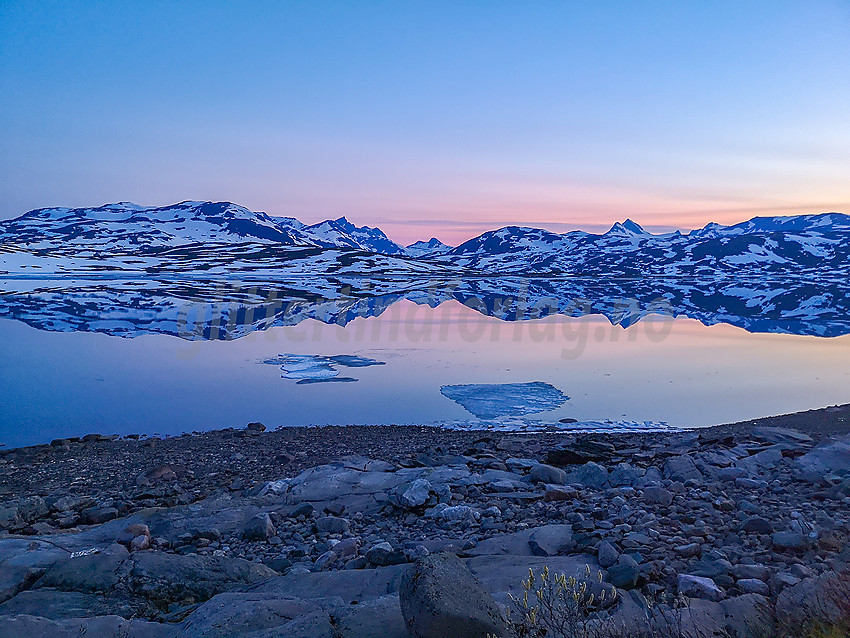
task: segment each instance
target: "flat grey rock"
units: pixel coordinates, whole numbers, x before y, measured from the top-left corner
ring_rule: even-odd
[[[78,638],[82,636],[102,638],[176,638],[179,627],[137,620],[127,620],[118,616],[104,616],[93,618],[81,618],[56,621],[41,617],[25,615],[19,615],[1,619],[0,629],[4,638]]]
[[[251,593],[267,593],[300,598],[304,600],[329,597],[339,597],[347,604],[378,598],[385,595],[397,593],[401,574],[408,568],[407,564],[371,569],[332,571],[290,575],[276,577],[250,588]]]
[[[130,601],[125,598],[94,593],[75,592],[44,588],[23,591],[13,598],[0,605],[0,616],[23,615],[33,615],[55,620],[113,615],[130,619],[137,611],[137,607]]]
[[[797,465],[804,471],[815,473],[831,473],[841,476],[850,475],[850,436],[845,436],[826,441],[816,446],[810,451],[797,459]]]
[[[398,596],[390,595],[366,601],[357,605],[350,605],[330,610],[323,610],[303,615],[280,627],[247,634],[243,638],[409,638],[400,609]]]
[[[265,581],[278,574],[264,565],[240,559],[224,557],[191,555],[178,555],[147,551],[134,554],[132,560],[133,566],[131,580],[132,591],[153,601],[173,602],[188,599],[195,601],[204,601],[219,593],[232,589],[239,585],[243,586]]]
[[[233,636],[241,636],[284,626],[294,619],[307,614],[315,615],[314,612],[325,612],[326,617],[329,610],[345,607],[345,603],[339,598],[326,598],[307,600],[268,593],[248,592],[218,594],[200,606],[183,624],[180,635],[195,638],[229,638]]]
[[[121,545],[113,544],[104,551],[79,557],[70,556],[52,566],[36,584],[38,588],[47,587],[66,591],[89,592],[108,592],[117,588],[121,582],[127,579],[132,568],[129,552]]]

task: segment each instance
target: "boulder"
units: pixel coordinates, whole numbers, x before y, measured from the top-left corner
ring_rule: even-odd
[[[160,552],[148,551],[134,554],[132,560],[133,567],[130,579],[130,589],[155,602],[165,602],[170,604],[176,601],[191,600],[197,602],[206,600],[217,594],[222,593],[239,585],[249,585],[259,583],[278,574],[264,565],[240,559],[214,556],[164,554]]]
[[[480,514],[468,505],[457,505],[455,506],[445,506],[435,512],[434,517],[438,520],[450,522],[457,522],[476,523],[480,518]]]
[[[151,541],[151,537],[148,535],[140,535],[133,538],[130,542],[130,552],[142,551],[146,550],[150,548]]]
[[[540,527],[533,530],[529,538],[528,543],[532,554],[536,556],[554,556],[565,553],[570,549],[575,546],[572,535],[572,527],[568,525],[553,524]]]
[[[269,514],[263,513],[255,516],[248,521],[243,528],[242,535],[245,540],[256,541],[264,541],[269,539],[276,535],[276,531]]]
[[[798,627],[808,619],[818,618],[828,622],[836,622],[843,617],[846,621],[847,615],[846,604],[850,586],[847,575],[841,576],[830,570],[816,578],[806,578],[784,589],[779,593],[776,604],[777,616],[784,625],[791,627]]]
[[[810,451],[796,460],[798,467],[804,472],[816,475],[833,474],[840,476],[850,475],[850,435],[826,441],[816,446]]]
[[[579,484],[586,487],[601,488],[608,484],[609,475],[606,468],[594,462],[589,462],[576,468],[569,473],[566,478],[566,482],[570,484]]]
[[[366,559],[373,565],[381,567],[400,564],[406,562],[406,557],[403,551],[396,551],[389,542],[381,542],[372,546],[366,553]]]
[[[19,500],[17,503],[17,512],[21,519],[28,523],[32,523],[48,514],[49,510],[43,498],[39,496],[31,496]]]
[[[772,545],[774,550],[784,552],[792,552],[802,553],[812,547],[813,543],[812,539],[806,535],[798,532],[788,531],[775,532],[772,536]]]
[[[253,638],[409,638],[400,609],[398,596],[388,595],[378,598],[364,601],[358,604],[318,611],[299,616],[281,627],[267,631],[249,634]]]
[[[750,593],[768,596],[770,592],[769,586],[763,580],[755,579],[741,579],[736,582],[737,587],[744,593]]]
[[[92,525],[101,524],[114,519],[118,517],[119,512],[116,508],[109,506],[95,506],[82,511],[81,514],[82,523]]]
[[[768,582],[772,574],[771,569],[763,565],[757,564],[735,564],[732,568],[732,575],[738,579],[756,579]]]
[[[25,521],[19,516],[17,505],[8,505],[10,506],[0,507],[0,529],[8,530],[23,526]]]
[[[754,490],[760,490],[767,489],[769,486],[768,482],[761,479],[754,479],[742,476],[735,479],[735,485],[740,488]]]
[[[531,469],[529,473],[529,477],[532,482],[537,483],[554,484],[563,485],[566,481],[566,472],[559,468],[544,464],[536,464]]]
[[[608,568],[615,564],[619,557],[619,552],[612,544],[607,541],[602,541],[599,546],[597,553],[597,559],[601,567]]]
[[[772,534],[774,530],[773,525],[769,520],[756,516],[746,518],[742,526],[742,531],[747,533],[764,534]]]
[[[400,585],[399,598],[403,618],[411,638],[485,638],[489,635],[502,636],[507,634],[507,628],[500,609],[491,596],[463,563],[451,554],[433,554],[416,562],[403,577]]]
[[[432,487],[430,482],[425,479],[417,479],[409,483],[404,483],[389,493],[390,502],[398,507],[408,509],[413,509],[425,505],[431,495]]]
[[[640,575],[640,571],[638,563],[632,558],[625,554],[621,554],[618,558],[616,563],[608,568],[608,575],[607,580],[613,585],[618,588],[625,589],[631,589],[636,586]]]
[[[331,516],[317,518],[315,522],[315,527],[318,532],[332,534],[345,534],[349,532],[350,527],[350,523],[347,519]]]
[[[638,468],[627,463],[620,463],[613,468],[608,477],[608,482],[613,486],[630,486],[645,475],[645,470]]]
[[[665,506],[669,506],[673,500],[673,493],[666,489],[661,487],[648,487],[643,490],[643,501],[648,504],[655,504]]]
[[[667,459],[664,464],[663,469],[663,474],[664,478],[674,481],[678,481],[685,482],[689,480],[701,481],[704,477],[692,459],[687,456],[675,456]]]
[[[592,459],[567,447],[557,447],[548,451],[546,457],[547,464],[558,467],[563,467],[569,465],[580,465],[585,463]]]
[[[693,598],[697,598],[716,602],[722,600],[725,596],[724,592],[709,578],[700,576],[684,574],[679,574],[677,581],[678,592],[682,595]]]
[[[813,439],[808,435],[798,430],[788,428],[769,426],[756,426],[751,431],[751,435],[755,438],[777,445],[790,448],[809,445],[813,444]]]
[[[769,448],[743,459],[738,460],[736,463],[738,467],[753,475],[759,475],[763,470],[777,467],[782,463],[783,457],[781,449],[778,446]]]

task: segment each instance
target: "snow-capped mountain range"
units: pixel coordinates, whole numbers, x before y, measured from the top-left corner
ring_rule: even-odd
[[[342,325],[356,318],[377,316],[401,299],[434,307],[452,300],[508,322],[554,315],[604,314],[612,323],[627,326],[649,315],[689,316],[706,324],[724,322],[753,331],[832,336],[850,334],[850,217],[837,213],[783,217],[761,217],[727,227],[712,223],[699,230],[652,235],[629,219],[600,234],[576,231],[560,234],[541,229],[513,226],[487,232],[453,248],[434,238],[404,247],[390,240],[379,228],[357,227],[344,218],[307,225],[295,219],[274,217],[229,203],[186,202],[166,207],[145,207],[124,203],[81,209],[39,209],[0,224],[0,317],[14,318],[45,330],[97,331],[124,336],[161,332],[188,338],[232,338],[275,325],[294,325],[307,318]]]
[[[113,250],[136,251],[152,248],[174,247],[202,243],[262,243],[275,245],[350,248],[385,254],[404,254],[405,248],[388,239],[380,229],[354,226],[343,217],[309,226],[294,218],[277,218],[227,202],[206,202],[186,201],[175,205],[160,207],[144,207],[124,202],[93,208],[50,208],[33,210],[15,219],[0,223],[0,240],[32,248],[51,248],[60,245],[87,250],[103,247]]]
[[[224,274],[259,268],[266,272],[277,268],[294,273],[302,260],[327,264],[330,258],[353,272],[363,260],[365,274],[377,259],[390,271],[482,275],[521,274],[532,276],[687,277],[811,275],[837,277],[850,275],[850,216],[838,213],[777,217],[758,217],[729,227],[711,223],[699,230],[652,235],[631,219],[614,225],[603,234],[574,231],[560,234],[537,228],[510,226],[484,233],[452,248],[434,238],[405,247],[391,240],[380,228],[358,227],[343,217],[307,226],[295,218],[275,217],[227,202],[186,202],[164,207],[146,207],[124,202],[93,208],[49,208],[33,210],[13,220],[0,222],[0,272],[58,274],[97,270],[173,272],[218,269]],[[321,274],[320,269],[309,267],[310,274]]]

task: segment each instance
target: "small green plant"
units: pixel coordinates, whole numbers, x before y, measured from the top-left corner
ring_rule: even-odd
[[[618,596],[616,588],[603,582],[603,572],[597,572],[594,578],[588,565],[583,578],[552,573],[546,566],[538,576],[530,569],[528,579],[522,581],[523,595],[519,598],[511,597],[513,608],[508,610],[507,623],[511,638],[709,638],[698,631],[686,631],[684,622],[687,612],[688,600],[682,596],[658,605],[649,600],[646,616],[640,626],[615,622],[603,610],[616,604]],[[728,634],[711,634],[712,638],[722,638]]]
[[[546,566],[538,577],[530,568],[528,579],[522,581],[523,595],[518,599],[511,596],[514,607],[510,612],[508,623],[516,638],[591,638],[598,634],[597,629],[598,621],[593,614],[604,606],[607,598],[609,603],[616,600],[617,591],[614,587],[602,585],[602,572],[596,574],[598,594],[590,591],[591,571],[587,565],[584,579],[558,574],[552,574]]]

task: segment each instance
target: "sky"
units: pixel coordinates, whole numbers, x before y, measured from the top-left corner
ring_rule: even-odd
[[[187,200],[224,200],[311,223],[344,215],[357,224],[379,225],[391,238],[406,243],[435,236],[454,244],[491,228],[517,224],[564,230],[600,230],[628,217],[653,230],[699,227],[710,221],[732,223],[758,215],[850,211],[850,0],[646,1],[416,1],[160,2],[0,0],[0,220],[40,207],[97,205],[119,201],[161,205]]]

